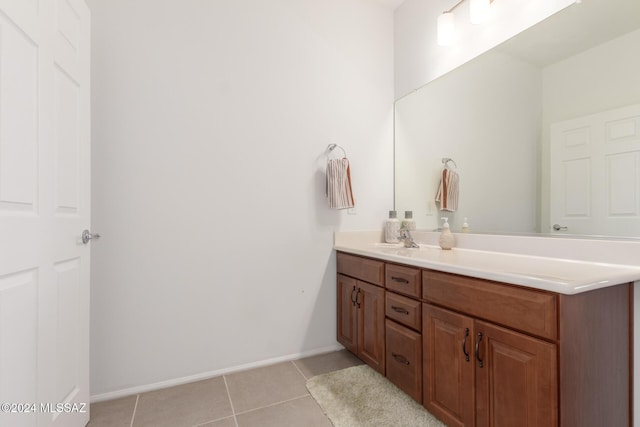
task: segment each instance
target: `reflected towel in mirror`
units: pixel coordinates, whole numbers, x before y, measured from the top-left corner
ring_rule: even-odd
[[[457,210],[458,206],[459,186],[459,176],[457,172],[446,167],[442,171],[442,176],[436,195],[435,201],[440,203],[440,211],[449,211],[453,212]]]

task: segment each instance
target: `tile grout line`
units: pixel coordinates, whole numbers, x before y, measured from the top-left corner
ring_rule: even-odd
[[[260,407],[252,409],[237,413],[236,414],[232,404],[231,404],[232,408],[233,416],[236,427],[238,426],[236,415],[241,415],[268,408],[282,404],[307,397],[310,397],[310,394],[307,394],[288,399]],[[214,420],[210,420],[202,423],[191,427],[200,427],[213,422],[219,421],[225,419],[232,417],[226,416],[227,417],[222,417]],[[230,403],[231,403],[231,399],[229,399]],[[226,386],[226,379],[225,384]]]
[[[138,404],[140,394],[137,394],[132,416],[131,420],[130,427],[133,427],[134,422]]]
[[[291,362],[300,373],[307,382],[308,380],[308,378],[306,376],[297,365],[295,362],[296,361],[291,361]]]
[[[197,424],[190,427],[200,427],[205,426],[211,423],[213,423],[230,418],[234,417],[233,415],[231,416],[227,416],[219,418],[206,421],[202,423]]]
[[[234,421],[236,427],[238,427],[238,423],[237,421],[235,408],[232,401],[227,381],[226,376],[227,375],[223,375],[222,377],[224,382],[227,395],[232,411],[232,413]]]

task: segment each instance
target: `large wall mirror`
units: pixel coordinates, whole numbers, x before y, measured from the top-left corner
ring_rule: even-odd
[[[466,217],[472,232],[589,235],[640,238],[640,50],[640,0],[585,0],[561,11],[506,42],[396,101],[395,112],[395,207],[401,217],[404,210],[413,210],[418,228],[432,230],[441,226],[441,217],[448,217],[453,231],[459,231]],[[444,158],[454,159],[449,164],[460,176],[459,204],[455,212],[441,211],[435,197],[442,172]],[[568,159],[559,147],[587,147]]]

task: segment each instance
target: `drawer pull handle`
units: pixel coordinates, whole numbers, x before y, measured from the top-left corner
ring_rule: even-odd
[[[469,328],[466,328],[464,338],[462,344],[462,350],[466,360],[468,363],[470,360],[470,356],[468,352],[466,350],[466,345],[467,339],[469,335]]]
[[[394,353],[392,353],[392,355],[398,362],[406,365],[410,365],[410,362],[402,355]]]
[[[391,279],[396,282],[403,283],[404,283],[408,284],[409,282],[408,280],[400,277],[392,276]]]
[[[358,288],[356,296],[355,302],[358,308],[362,307],[361,306],[361,303],[359,298],[360,298],[361,289],[359,288]]]
[[[480,357],[479,350],[480,342],[482,341],[483,335],[482,333],[478,333],[475,349],[475,354],[476,358],[479,363],[479,367],[482,368],[483,368],[483,361]]]
[[[354,284],[351,294],[351,301],[353,306],[357,305],[356,304],[356,300],[354,296],[354,295],[356,291],[356,287]]]
[[[401,313],[407,315],[409,314],[409,311],[402,307],[394,306],[390,307],[396,312]]]

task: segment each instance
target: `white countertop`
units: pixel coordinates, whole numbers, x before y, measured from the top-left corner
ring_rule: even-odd
[[[640,280],[640,266],[555,258],[462,248],[454,248],[450,250],[443,250],[438,246],[421,243],[420,248],[404,248],[401,244],[395,245],[384,244],[370,237],[376,234],[364,233],[356,238],[336,238],[334,246],[335,250],[418,267],[541,289],[570,295],[624,283]]]

